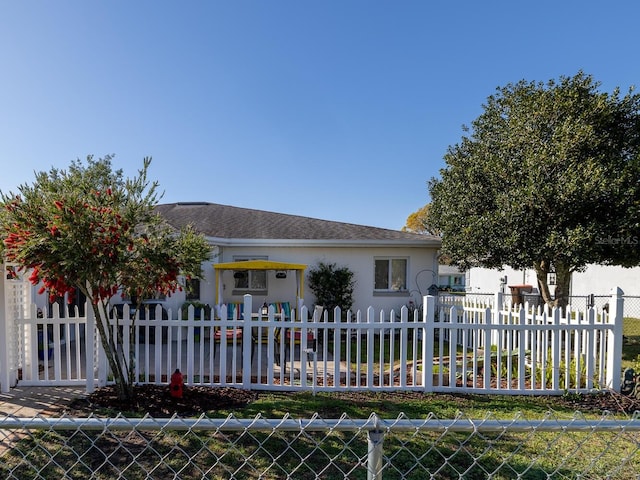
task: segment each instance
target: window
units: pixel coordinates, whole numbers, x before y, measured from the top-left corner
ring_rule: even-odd
[[[264,270],[237,270],[233,272],[234,284],[234,289],[242,291],[267,291],[267,272]],[[262,260],[266,260],[266,257],[243,257],[239,258],[234,258],[234,261]]]
[[[375,269],[374,290],[400,291],[407,291],[407,258],[379,258],[375,260]]]
[[[186,298],[187,301],[196,301],[200,300],[200,279],[190,279],[185,282]]]

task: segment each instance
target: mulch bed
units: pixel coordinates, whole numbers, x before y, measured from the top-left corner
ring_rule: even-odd
[[[67,415],[85,416],[98,411],[102,416],[107,412],[128,412],[142,415],[146,413],[157,418],[177,415],[181,417],[199,416],[207,412],[240,410],[258,398],[259,392],[227,387],[187,386],[184,391],[183,398],[177,399],[170,396],[168,385],[143,384],[134,387],[134,400],[125,402],[119,400],[115,388],[111,386],[101,388],[85,398],[77,399],[63,409]],[[636,411],[640,411],[640,400],[630,396],[625,396],[615,392],[604,391],[592,394],[571,394],[560,396],[546,396],[550,408],[570,408],[578,412],[601,414],[607,412],[619,414],[631,414]],[[413,391],[409,392],[386,392],[384,397],[396,399],[400,402],[410,400],[421,400],[428,401],[436,396],[454,404],[466,404],[470,398],[486,399],[487,395],[453,394],[428,394]],[[332,397],[355,403],[364,403],[380,397],[380,392],[355,391],[330,393]]]
[[[99,409],[108,409],[122,412],[147,413],[153,417],[182,416],[198,416],[209,411],[241,409],[257,398],[257,392],[228,387],[220,387],[190,386],[185,388],[182,398],[174,398],[170,394],[168,385],[143,384],[134,387],[134,400],[125,401],[119,400],[115,386],[110,386],[100,388],[85,398],[74,400],[66,410],[67,414],[87,414]]]

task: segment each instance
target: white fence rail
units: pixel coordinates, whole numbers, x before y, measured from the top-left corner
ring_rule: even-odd
[[[132,352],[134,379],[140,383],[167,383],[176,368],[182,372],[187,385],[235,386],[247,389],[332,391],[357,389],[530,394],[561,394],[567,391],[587,392],[597,388],[619,389],[621,372],[622,316],[623,299],[618,289],[610,299],[608,312],[594,310],[545,312],[524,307],[516,310],[503,303],[499,293],[492,304],[460,303],[449,305],[432,297],[424,297],[423,308],[410,312],[405,307],[388,315],[371,307],[364,312],[318,311],[303,307],[286,318],[270,309],[268,316],[254,313],[246,318],[229,319],[223,306],[212,319],[197,318],[191,306],[185,321],[181,311],[162,320],[162,307],[156,307],[155,320],[143,319],[132,320],[130,310],[125,306],[122,318],[111,319],[111,328],[122,333],[125,358]],[[88,392],[111,381],[105,355],[97,339],[89,307],[89,318],[77,316],[62,319],[55,308],[52,318],[38,318],[35,307],[24,308],[13,305],[11,321],[0,323],[0,334],[7,344],[17,340],[0,366],[3,391],[18,380],[24,385],[69,385],[86,384]],[[252,296],[246,295],[243,312],[253,312]],[[383,322],[386,317],[396,321]]]

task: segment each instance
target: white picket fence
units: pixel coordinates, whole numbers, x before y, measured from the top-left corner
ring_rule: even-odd
[[[610,312],[590,310],[546,313],[523,307],[517,310],[503,303],[498,293],[491,305],[472,303],[450,305],[426,295],[421,311],[409,312],[406,307],[386,314],[371,307],[364,312],[318,311],[303,307],[286,320],[271,310],[267,316],[253,314],[250,319],[227,319],[226,307],[219,311],[220,319],[207,320],[196,318],[191,306],[186,321],[169,311],[169,320],[136,320],[133,338],[129,336],[130,313],[125,306],[123,318],[111,320],[111,328],[122,330],[125,357],[134,352],[134,377],[138,383],[166,383],[175,369],[181,369],[187,385],[233,386],[246,389],[331,391],[342,390],[416,390],[428,392],[458,392],[536,394],[561,394],[567,391],[585,392],[600,388],[620,389],[623,297],[618,289],[610,299]],[[88,317],[61,318],[55,308],[52,318],[37,318],[35,306],[27,308],[15,299],[5,309],[8,318],[0,321],[0,342],[10,346],[0,362],[2,391],[19,381],[23,385],[86,385],[88,392],[111,381],[104,352],[98,340],[91,309],[87,309]],[[246,295],[244,312],[253,312],[252,296]],[[162,313],[159,306],[155,318],[162,319]]]
[[[443,362],[442,356],[431,365],[447,383],[466,384],[468,392],[485,392],[489,390],[504,393],[560,394],[567,391],[586,392],[604,388],[619,390],[621,378],[623,311],[623,295],[621,289],[615,289],[611,296],[608,311],[589,308],[578,310],[567,308],[565,312],[555,308],[550,312],[542,306],[514,305],[504,301],[503,294],[497,293],[492,300],[468,301],[463,297],[446,297],[439,303],[433,336],[438,340],[438,351],[457,349],[456,364]],[[487,375],[485,365],[491,365],[491,375]],[[482,370],[481,382],[477,381]],[[437,384],[443,385],[440,377]]]

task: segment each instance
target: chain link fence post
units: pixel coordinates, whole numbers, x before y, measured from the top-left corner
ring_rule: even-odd
[[[367,436],[368,442],[367,480],[382,480],[383,458],[383,451],[384,431],[382,430],[376,429],[374,430],[369,430]]]

